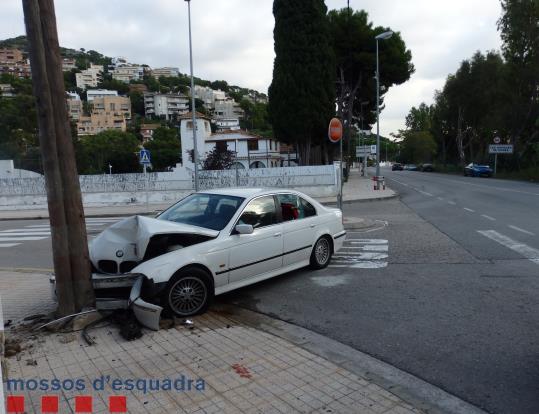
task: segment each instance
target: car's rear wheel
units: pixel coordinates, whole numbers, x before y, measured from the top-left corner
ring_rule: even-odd
[[[168,284],[167,288],[164,293],[164,304],[167,312],[179,317],[185,317],[203,313],[207,310],[213,298],[213,290],[210,281],[210,276],[202,269],[193,267],[180,270],[175,274]]]
[[[321,236],[315,244],[311,254],[310,263],[311,268],[316,269],[321,269],[327,267],[330,262],[332,255],[332,248],[331,239],[327,236]]]

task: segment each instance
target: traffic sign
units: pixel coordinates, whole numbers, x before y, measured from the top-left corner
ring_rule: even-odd
[[[151,155],[149,150],[143,149],[139,151],[139,160],[140,164],[146,165],[151,164]]]
[[[334,143],[338,143],[341,140],[343,132],[343,127],[341,121],[337,118],[332,118],[329,124],[328,133],[328,137],[330,141]]]
[[[500,144],[501,140],[501,138],[497,136],[495,138],[494,136],[493,142],[496,144]]]
[[[489,145],[489,153],[492,154],[512,154],[513,152],[513,146],[514,145],[511,144],[507,145]]]

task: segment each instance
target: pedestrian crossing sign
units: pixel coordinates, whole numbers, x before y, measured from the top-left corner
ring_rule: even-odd
[[[150,151],[143,149],[141,150],[140,151],[139,156],[140,164],[151,164]]]

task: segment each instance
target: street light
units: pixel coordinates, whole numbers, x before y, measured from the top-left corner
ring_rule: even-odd
[[[192,48],[191,23],[190,10],[190,0],[185,0],[188,4],[188,16],[189,38],[190,69],[191,83],[191,98],[193,133],[193,156],[195,175],[195,191],[198,191],[199,187],[198,174],[198,151],[197,147],[196,124],[195,94],[194,87],[193,65]]]
[[[360,157],[361,161],[360,165],[361,171],[361,176],[365,176],[366,162],[366,156],[364,152],[363,152],[364,140],[363,136],[364,126],[364,122],[363,107],[369,104],[369,101],[365,101],[360,103],[361,125],[360,140],[359,138],[360,153],[360,155],[362,151],[363,153],[363,157]]]
[[[376,41],[376,84],[377,82],[376,91],[376,99],[377,121],[377,145],[376,154],[377,158],[376,173],[376,177],[380,176],[380,146],[379,123],[379,104],[380,84],[379,61],[379,40],[387,40],[393,35],[393,31],[387,31],[380,34],[375,37]]]

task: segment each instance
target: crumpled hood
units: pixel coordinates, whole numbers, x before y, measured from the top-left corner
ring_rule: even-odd
[[[162,220],[141,216],[133,216],[120,221],[112,225],[106,229],[90,242],[89,247],[90,258],[94,266],[98,267],[98,261],[103,260],[112,260],[117,262],[126,261],[141,261],[144,257],[145,251],[152,236],[163,234],[191,234],[207,236],[213,238],[218,236],[218,231],[185,224]]]

